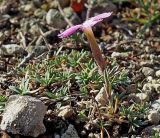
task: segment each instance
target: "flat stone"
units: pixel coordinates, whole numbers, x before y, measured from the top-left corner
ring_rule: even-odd
[[[5,109],[3,115],[0,128],[2,128],[0,129],[9,133],[16,134],[20,134],[20,135],[36,137],[42,134],[46,131],[45,127],[43,123],[43,119],[46,111],[46,106],[39,100],[30,96],[24,96],[12,95],[14,96],[10,96],[8,101],[7,101]]]

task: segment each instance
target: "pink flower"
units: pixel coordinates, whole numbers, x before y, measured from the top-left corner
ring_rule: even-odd
[[[99,47],[94,36],[93,32],[91,27],[102,21],[103,21],[103,19],[108,17],[113,13],[111,12],[107,13],[105,13],[97,15],[98,16],[93,17],[86,21],[82,24],[76,25],[71,27],[65,31],[58,35],[58,37],[63,38],[65,38],[71,35],[77,31],[78,30],[82,30],[86,36],[90,45],[93,56],[96,62],[100,68],[102,72],[104,72],[106,67],[105,59],[104,59],[102,55]]]
[[[71,35],[76,32],[76,31],[80,29],[81,30],[83,31],[85,29],[89,27],[89,28],[93,26],[102,21],[103,21],[103,19],[108,17],[111,16],[112,12],[110,12],[106,13],[100,14],[94,17],[93,17],[86,21],[82,24],[76,25],[71,27],[65,31],[59,34],[58,37],[61,38],[65,38]]]

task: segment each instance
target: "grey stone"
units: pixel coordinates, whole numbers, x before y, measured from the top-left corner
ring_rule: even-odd
[[[144,84],[142,89],[143,89],[144,92],[150,94],[155,91],[155,89],[152,83],[147,83],[145,84]]]
[[[154,101],[151,105],[151,108],[160,112],[160,97],[159,99]]]
[[[151,125],[153,126],[149,126],[143,129],[141,133],[142,137],[145,138],[152,138],[154,134],[160,132],[160,125],[154,126],[156,125]]]
[[[56,134],[54,134],[54,138],[60,138],[60,135]]]
[[[155,110],[151,110],[148,115],[148,119],[152,124],[157,125],[159,124],[160,118],[160,113],[159,112]]]
[[[155,72],[154,69],[147,67],[143,67],[142,69],[142,73],[146,76],[153,76]]]
[[[21,54],[25,53],[25,50],[20,46],[16,44],[8,44],[6,45],[2,45],[0,48],[0,55],[3,56],[12,56]]]
[[[106,105],[108,100],[107,96],[107,92],[105,91],[104,87],[102,87],[99,93],[96,95],[95,100],[102,106]]]
[[[46,16],[46,20],[47,24],[48,24],[56,28],[63,28],[67,26],[67,24],[60,13],[59,12],[59,11],[55,9],[51,9],[47,12]]]
[[[36,137],[41,134],[42,134],[46,131],[45,127],[43,123],[43,119],[46,111],[46,106],[39,100],[35,98],[28,96],[24,96],[12,95],[14,96],[10,96],[8,101],[7,102],[3,115],[0,128],[2,128],[0,129],[9,133],[16,134],[20,134],[25,136],[29,136]]]
[[[72,116],[74,114],[74,110],[73,110],[72,106],[68,105],[69,106],[64,106],[60,108],[60,111],[58,115],[60,117],[68,118]]]
[[[73,125],[70,124],[68,127],[68,128],[64,134],[62,134],[61,138],[79,138],[78,134],[76,130]]]
[[[116,58],[121,58],[126,57],[130,54],[128,53],[124,53],[126,52],[121,53],[117,52],[113,52],[111,56],[111,57]]]
[[[157,70],[159,71],[155,71],[157,72],[155,73],[157,77],[160,77],[160,70]]]
[[[140,100],[141,101],[146,102],[144,101],[149,101],[149,95],[146,93],[137,93],[136,95]]]

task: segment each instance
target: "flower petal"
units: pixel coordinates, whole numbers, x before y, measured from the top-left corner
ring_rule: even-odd
[[[99,20],[95,20],[89,19],[90,20],[86,20],[83,24],[83,28],[91,27],[98,23],[99,22],[100,22],[104,19]]]
[[[95,21],[99,20],[103,20],[103,19],[108,17],[111,16],[112,12],[110,12],[106,13],[100,14],[91,18],[91,20]]]
[[[91,26],[91,27],[102,21],[104,20],[102,19],[109,17],[112,13],[113,12],[110,12],[106,13],[100,14],[94,17],[92,17],[88,20],[83,23],[83,28],[85,28]]]
[[[74,26],[73,26],[69,28],[63,32],[59,34],[58,35],[59,38],[65,38],[71,35],[76,32],[76,31],[82,27],[82,25],[76,25]]]

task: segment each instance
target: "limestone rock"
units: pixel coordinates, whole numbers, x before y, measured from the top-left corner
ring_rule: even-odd
[[[70,124],[68,127],[68,128],[64,134],[62,134],[61,138],[79,138],[78,134],[76,130],[73,125]]]
[[[0,129],[9,133],[16,134],[20,134],[25,136],[29,136],[36,137],[41,134],[42,134],[46,131],[45,127],[43,123],[43,119],[46,111],[46,108],[44,104],[39,100],[35,98],[28,96],[24,96],[12,95],[14,96],[10,96],[8,101],[7,102],[3,115],[0,128],[2,128]]]

